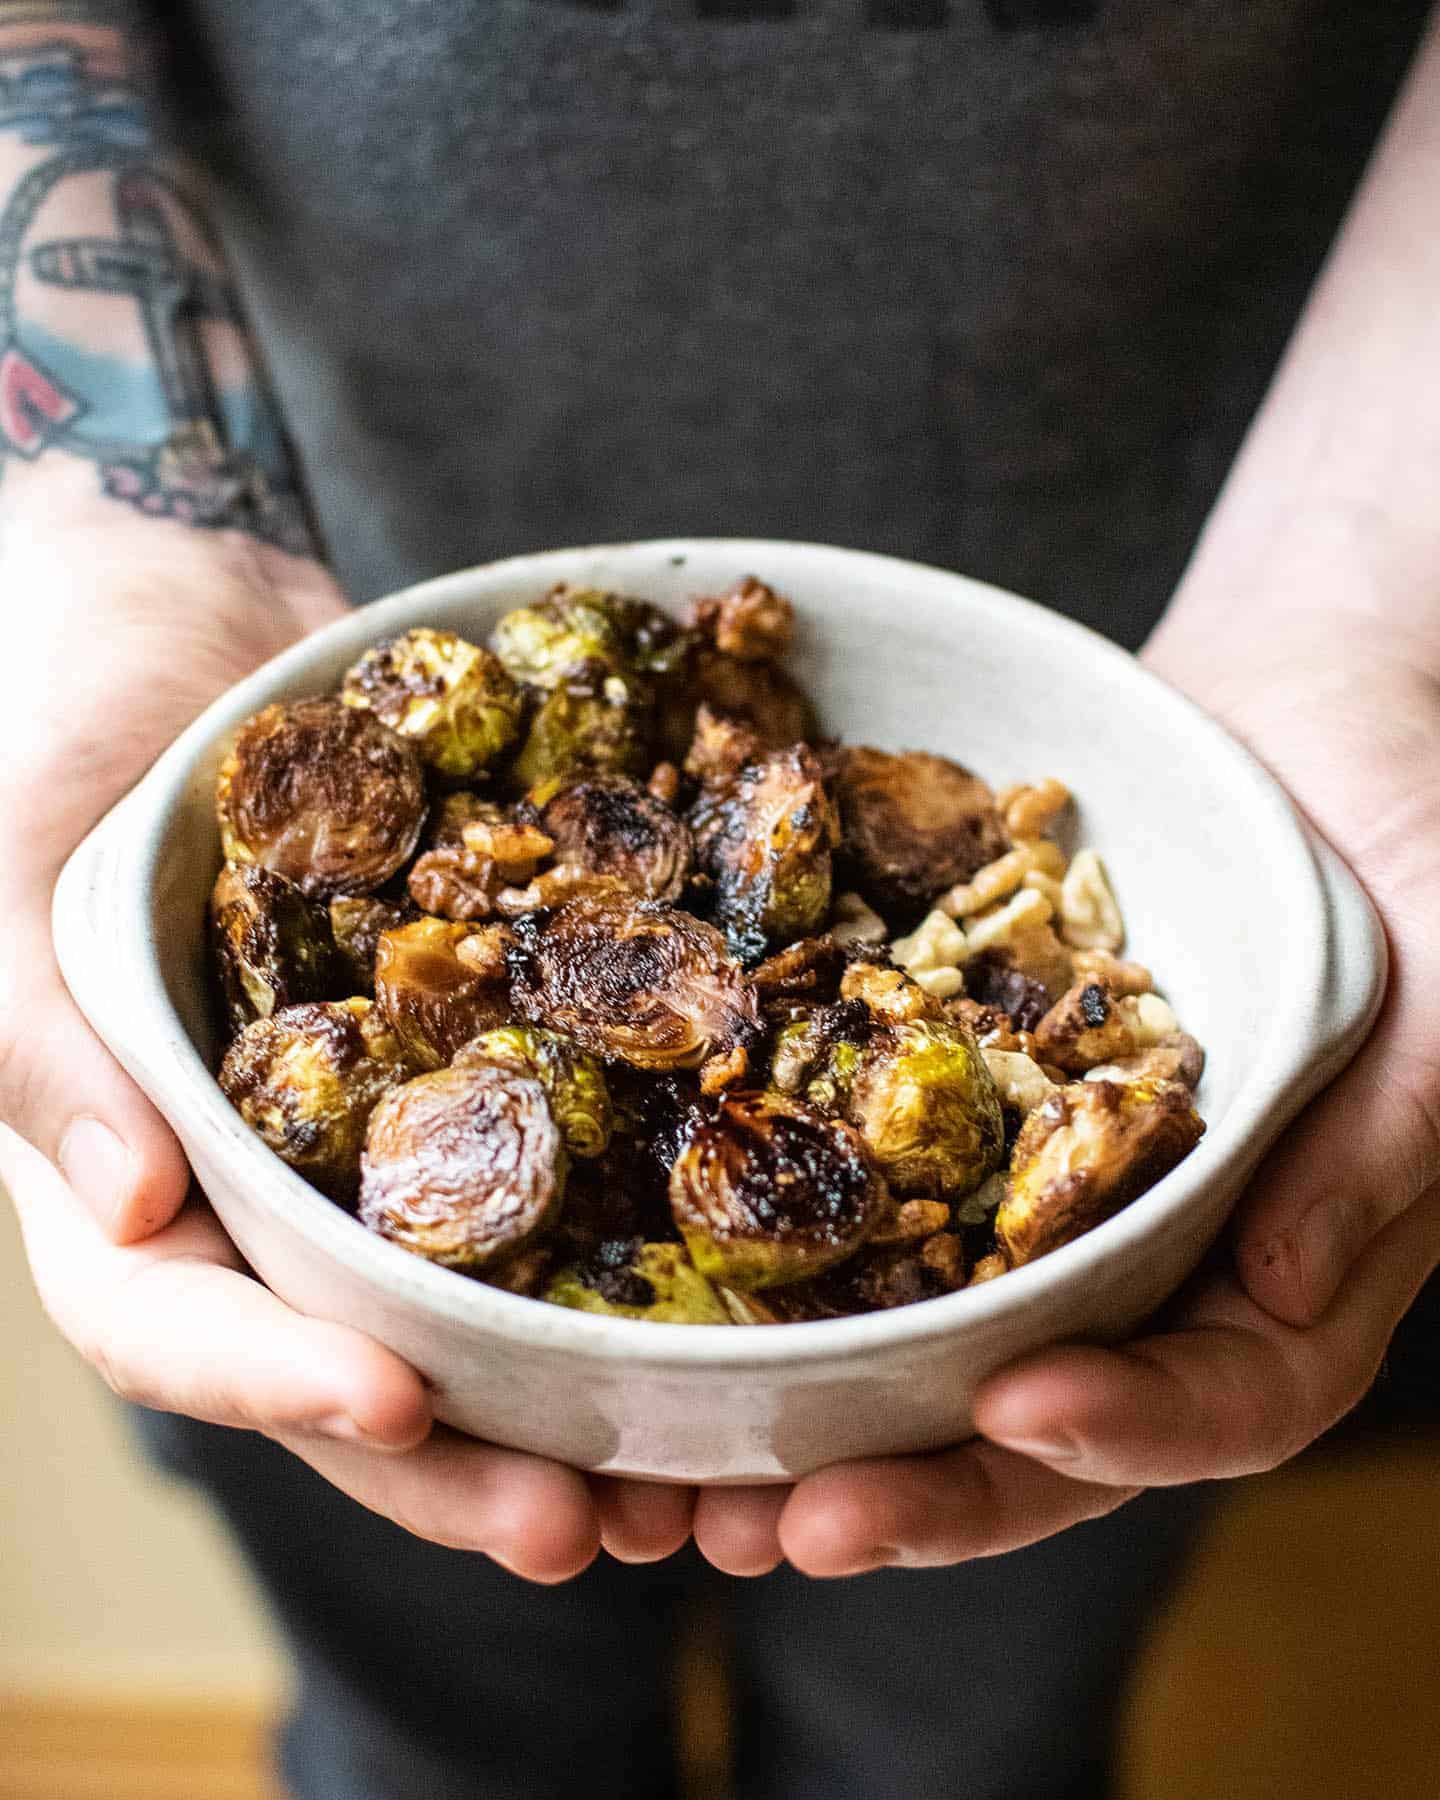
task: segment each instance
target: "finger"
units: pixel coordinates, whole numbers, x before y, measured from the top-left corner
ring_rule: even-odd
[[[793,1492],[779,1521],[779,1541],[790,1563],[807,1575],[830,1578],[866,1573],[882,1567],[938,1567],[1008,1552],[1117,1509],[1140,1489],[1078,1482],[994,1445],[976,1441],[939,1454],[836,1465],[804,1479]]]
[[[1321,1317],[1356,1259],[1375,1235],[1440,1179],[1440,1082],[1429,1059],[1417,1057],[1408,1046],[1435,1038],[1431,1020],[1417,1018],[1411,973],[1397,952],[1391,994],[1376,1034],[1359,1060],[1302,1115],[1265,1160],[1238,1213],[1233,1236],[1235,1263],[1248,1293],[1274,1317],[1292,1325],[1306,1325]]]
[[[1302,1449],[1359,1401],[1373,1380],[1396,1324],[1440,1256],[1440,1189],[1383,1231],[1363,1253],[1341,1293],[1317,1325],[1304,1330],[1282,1324],[1254,1306],[1233,1282],[1215,1284],[1195,1303],[1193,1324],[1113,1351],[1069,1346],[1029,1360],[995,1376],[976,1396],[976,1420],[984,1435],[1080,1480],[1152,1486],[1253,1473],[1274,1467]]]
[[[398,1357],[362,1333],[297,1314],[236,1266],[236,1252],[207,1211],[197,1205],[143,1247],[118,1248],[107,1241],[55,1171],[36,1152],[12,1138],[6,1171],[40,1296],[58,1327],[119,1395],[140,1404],[277,1435],[302,1429],[401,1451],[419,1442],[430,1428],[430,1401],[420,1376]]]
[[[361,1447],[289,1436],[281,1439],[330,1483],[413,1534],[446,1547],[486,1554],[516,1575],[548,1586],[575,1577],[592,1562],[600,1547],[599,1515],[582,1474],[536,1456],[481,1443],[441,1427],[424,1444],[402,1456],[382,1456]]]
[[[132,1242],[162,1228],[184,1203],[189,1176],[183,1151],[165,1121],[104,1048],[70,998],[50,952],[47,928],[21,930],[6,951],[7,1020],[0,1046],[0,1118],[62,1171],[108,1236],[117,1242]],[[10,1180],[7,1160],[0,1156],[0,1179]]]
[[[713,1488],[700,1491],[695,1511],[694,1534],[698,1549],[714,1567],[731,1576],[756,1577],[768,1573],[784,1560],[779,1534],[779,1522],[793,1489],[789,1486],[738,1488]]]
[[[624,1563],[640,1564],[660,1561],[678,1551],[689,1539],[695,1499],[694,1488],[592,1476],[589,1484],[599,1517],[602,1545],[611,1556]]]

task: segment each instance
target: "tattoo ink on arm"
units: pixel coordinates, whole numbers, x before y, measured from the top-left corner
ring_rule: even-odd
[[[0,4],[0,466],[60,455],[87,460],[101,492],[142,512],[205,527],[238,528],[299,554],[316,553],[295,465],[223,255],[192,194],[155,143],[137,70],[138,42],[114,28],[118,7],[99,4]]]

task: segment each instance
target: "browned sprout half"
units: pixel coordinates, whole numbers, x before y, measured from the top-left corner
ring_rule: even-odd
[[[292,1004],[326,999],[343,989],[343,969],[325,913],[283,877],[253,865],[227,863],[218,877],[209,902],[212,950],[221,981],[227,1022],[232,1032]]]
[[[329,902],[329,925],[345,977],[345,992],[374,998],[374,969],[379,937],[385,932],[398,928],[415,918],[415,908],[406,902],[386,900],[372,896],[338,896]]]
[[[533,1025],[511,1024],[487,1030],[464,1045],[454,1058],[453,1067],[467,1067],[490,1063],[530,1076],[541,1083],[568,1152],[580,1158],[595,1158],[604,1154],[610,1140],[614,1114],[604,1074],[595,1059],[566,1037]]]
[[[651,704],[648,694],[627,677],[610,677],[596,692],[561,684],[546,695],[533,716],[511,774],[515,788],[542,804],[559,785],[588,772],[608,770],[635,776],[644,774],[651,765]]]
[[[945,757],[914,751],[893,754],[863,746],[845,746],[837,752],[834,791],[839,809],[848,879],[877,907],[913,911],[1008,850],[1010,844],[990,789],[981,779]]]
[[[522,694],[497,656],[448,630],[414,628],[367,651],[345,676],[341,696],[347,705],[371,710],[389,727],[415,743],[425,763],[447,777],[466,780],[486,770],[509,749],[519,732],[523,708]]]
[[[712,1284],[693,1267],[682,1244],[611,1238],[601,1245],[591,1257],[561,1269],[551,1279],[541,1297],[551,1304],[606,1316],[640,1319],[658,1323],[731,1325],[732,1319]]]
[[[291,1006],[247,1026],[229,1049],[219,1072],[219,1085],[245,1121],[291,1167],[334,1200],[352,1200],[359,1181],[361,1151],[370,1114],[383,1095],[410,1075],[399,1041],[370,1001],[359,999]]]
[[[415,903],[429,913],[457,921],[484,920],[500,910],[500,894],[525,887],[553,846],[532,821],[519,820],[503,808],[466,791],[446,796],[431,822],[421,851],[408,874],[408,890]]]
[[[899,1193],[954,1199],[977,1187],[998,1166],[1004,1151],[1004,1126],[996,1087],[973,1036],[960,1024],[918,1021],[881,1027],[869,1035],[842,1100],[845,1116],[852,1122],[887,1180]]]
[[[520,920],[515,929],[524,953],[517,959],[513,991],[515,1009],[524,1017],[566,1034],[595,1055],[651,1070],[695,1069],[712,1057],[748,1043],[759,1031],[756,1001],[718,931],[692,915],[653,903],[608,894],[573,900],[546,918]]]
[[[562,1199],[567,1165],[560,1135],[539,1082],[493,1064],[428,1072],[398,1088],[377,1106],[369,1124],[362,1162],[360,1218],[366,1226],[410,1252],[452,1269],[476,1271],[511,1258],[553,1221]]]
[[[667,903],[680,899],[690,871],[692,852],[691,834],[684,821],[637,782],[619,774],[596,774],[562,787],[547,801],[539,815],[539,827],[552,842],[555,873],[566,872],[571,881],[597,888],[609,887]]]
[[[842,1261],[858,1249],[886,1206],[886,1189],[853,1130],[801,1103],[775,1094],[733,1094],[720,1103],[713,1117],[697,1125],[675,1163],[670,1180],[671,1210],[697,1270],[711,1279],[744,1291],[806,1279]]]
[[[723,596],[701,599],[694,604],[693,616],[695,627],[713,642],[716,650],[745,662],[779,662],[789,648],[794,635],[795,620],[793,604],[753,576],[744,578]]]
[[[478,927],[426,917],[380,935],[374,970],[377,1002],[417,1067],[435,1069],[446,1065],[463,1044],[479,1033],[506,1022],[511,1015],[505,952],[508,935],[504,927]]]
[[[1083,1234],[1127,1205],[1162,1178],[1194,1148],[1206,1128],[1191,1105],[1191,1094],[1181,1084],[1149,1081],[1121,1084],[1101,1080],[1076,1082],[1058,1089],[1029,1114],[1014,1145],[1007,1193],[995,1216],[995,1233],[1012,1266],[1028,1262]]]
[[[235,862],[259,864],[295,882],[309,898],[372,892],[399,870],[414,850],[424,818],[426,801],[422,768],[416,749],[370,713],[346,706],[338,698],[324,697],[268,706],[245,723],[218,774],[217,809],[226,857]]]
[[[832,848],[838,841],[838,825],[826,793],[818,760],[804,744],[797,744],[745,765],[732,780],[706,787],[690,811],[697,866],[712,882],[711,912],[735,954],[748,963],[758,961],[767,951],[821,929],[830,909]]]

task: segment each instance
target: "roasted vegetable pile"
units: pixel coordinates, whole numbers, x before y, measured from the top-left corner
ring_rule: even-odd
[[[1125,1206],[1189,1153],[1205,1129],[1191,1102],[1204,1060],[1140,966],[1121,959],[1123,924],[1102,864],[1090,850],[1067,858],[1053,835],[1070,797],[1053,778],[999,792],[943,756],[834,743],[781,665],[795,623],[789,602],[752,577],[696,605],[687,625],[639,599],[563,587],[503,617],[483,648],[444,630],[417,628],[367,651],[334,694],[266,707],[241,728],[219,774],[217,806],[225,857],[209,909],[217,996],[229,1038],[218,1080],[236,1109],[282,1159],[376,1234],[447,1269],[555,1304],[628,1318],[730,1325],[818,1319],[921,1301],[997,1276],[1062,1244]]]

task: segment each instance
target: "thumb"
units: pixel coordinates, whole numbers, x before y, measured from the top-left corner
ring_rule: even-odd
[[[32,914],[8,935],[0,986],[6,1000],[0,1020],[0,1120],[53,1163],[113,1242],[124,1243],[146,1237],[167,1224],[182,1207],[190,1176],[182,1148],[161,1116],[97,1039],[66,990],[50,945],[48,918]],[[12,1179],[13,1141],[0,1131],[0,1180]]]

